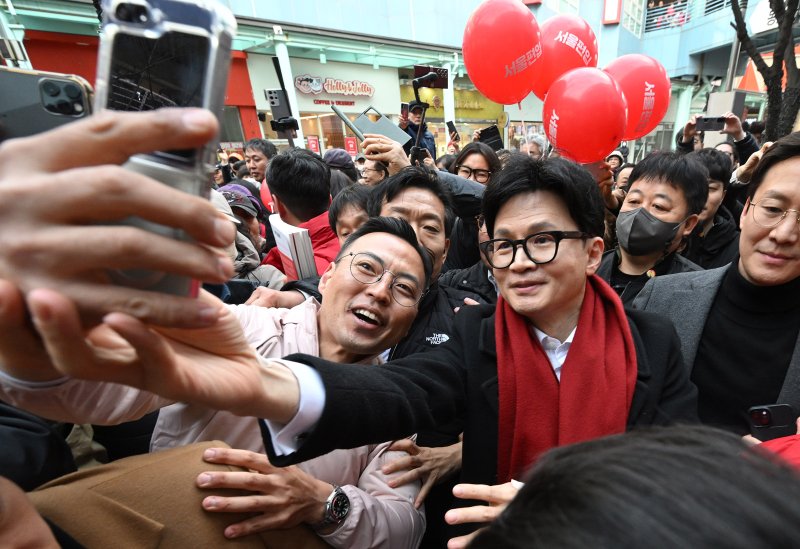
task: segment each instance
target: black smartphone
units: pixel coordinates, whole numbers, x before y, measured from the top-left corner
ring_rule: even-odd
[[[503,148],[503,142],[497,125],[493,125],[486,128],[481,129],[479,141],[489,145],[493,150],[497,151]]]
[[[448,128],[450,134],[455,134],[454,141],[459,142],[461,139],[459,133],[458,133],[455,125],[453,121],[448,121],[446,124]]]
[[[725,117],[703,117],[697,119],[696,126],[696,131],[719,131],[723,129],[725,124]]]
[[[236,21],[230,10],[218,0],[103,0],[103,30],[100,41],[94,110],[147,111],[167,107],[201,107],[218,114],[222,111],[230,61],[231,44],[236,30]],[[124,165],[126,169],[143,174],[190,194],[208,197],[210,190],[210,171],[218,143],[213,140],[197,149],[156,151],[132,156]],[[136,288],[181,295],[196,295],[200,285],[197,281],[165,273],[139,270],[135,271],[114,271],[109,274],[115,283]],[[188,236],[181,231],[135,218],[129,218],[125,223],[176,239],[189,240]]]
[[[409,103],[403,101],[400,105],[400,116],[403,118],[408,118],[409,110]]]
[[[91,85],[80,76],[50,72],[4,67],[0,67],[0,140],[34,135],[85,117],[91,113],[93,91]]]
[[[748,411],[748,418],[752,436],[762,441],[770,440],[781,437],[797,434],[797,428],[796,423],[798,415],[790,404],[772,404],[751,407]]]

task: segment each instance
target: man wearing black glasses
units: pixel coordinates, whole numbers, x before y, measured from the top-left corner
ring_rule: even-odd
[[[796,414],[800,409],[800,132],[796,132],[776,142],[763,156],[752,177],[740,223],[739,259],[727,266],[702,272],[680,274],[651,280],[634,301],[634,307],[663,314],[673,320],[681,340],[686,369],[699,390],[699,416],[702,421],[742,434],[748,432],[747,411],[752,406],[779,403],[792,405]]]
[[[221,338],[234,336],[237,328],[224,316],[212,330],[214,346],[202,331],[170,331],[169,336],[137,337],[140,327],[131,317],[112,316],[105,319],[122,337],[129,338],[141,354],[160,358],[135,364],[143,375],[131,376],[115,368],[99,369],[88,360],[92,351],[57,352],[62,347],[82,346],[81,339],[61,340],[40,321],[41,333],[62,372],[131,384],[178,399],[267,419],[276,431],[264,441],[272,464],[287,464],[303,461],[336,448],[401,437],[457,418],[463,424],[464,440],[461,481],[475,484],[455,488],[460,498],[489,500],[491,506],[450,510],[446,518],[450,524],[484,522],[496,516],[515,491],[509,481],[520,478],[530,464],[551,447],[625,431],[635,426],[668,423],[696,418],[696,391],[684,369],[677,336],[669,321],[641,311],[625,312],[617,295],[595,274],[603,251],[603,203],[596,183],[584,169],[563,159],[537,160],[515,157],[486,189],[483,206],[490,240],[484,244],[501,294],[497,306],[466,307],[456,317],[451,339],[435,348],[373,369],[339,364],[306,355],[291,355],[288,360],[268,362],[218,346]],[[64,315],[66,304],[50,291],[49,310],[62,331],[73,328],[77,320]],[[378,330],[369,308],[349,313],[364,331]],[[189,358],[177,340],[188,338],[195,343]],[[161,345],[171,345],[175,354],[152,353],[150,348]],[[297,435],[286,441],[280,425],[291,425]]]

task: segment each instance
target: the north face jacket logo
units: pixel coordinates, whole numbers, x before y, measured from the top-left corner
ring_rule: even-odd
[[[438,345],[448,341],[450,337],[446,334],[439,334],[435,333],[430,336],[426,337],[427,342],[432,345]]]

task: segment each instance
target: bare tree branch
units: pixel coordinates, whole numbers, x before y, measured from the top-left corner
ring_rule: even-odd
[[[783,64],[786,54],[787,45],[791,43],[792,35],[792,27],[794,20],[794,14],[796,13],[798,5],[798,0],[788,0],[785,5],[783,0],[769,0],[774,14],[779,25],[777,42],[775,46],[772,67],[776,69],[778,75],[782,81],[783,71]]]
[[[747,32],[745,21],[738,1],[732,1],[731,5],[736,25],[737,37],[743,47],[753,62],[760,73],[766,77],[770,69],[756,48]]]

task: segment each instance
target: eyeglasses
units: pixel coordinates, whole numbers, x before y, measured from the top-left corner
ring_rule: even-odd
[[[480,245],[489,264],[496,269],[508,268],[514,261],[518,247],[522,246],[528,259],[537,264],[545,264],[554,260],[558,252],[559,244],[563,239],[582,239],[589,238],[589,234],[578,231],[546,231],[528,235],[524,239],[516,240],[499,238],[486,241]]]
[[[783,209],[767,199],[763,199],[759,201],[752,203],[753,218],[756,224],[766,228],[773,228],[779,225],[790,212],[797,214],[796,222],[800,225],[800,211],[793,209]],[[764,204],[765,200],[769,201]]]
[[[489,179],[492,172],[487,170],[479,169],[474,169],[461,165],[456,166],[457,174],[463,178],[468,179],[474,174],[474,181],[481,183],[486,183]]]
[[[337,262],[349,256],[351,257],[350,272],[354,279],[363,284],[370,285],[380,282],[386,273],[392,274],[393,281],[390,287],[392,297],[397,304],[406,307],[413,307],[420,301],[424,293],[413,279],[406,275],[398,275],[386,269],[384,264],[381,260],[369,253],[355,253],[351,252],[339,258]]]

